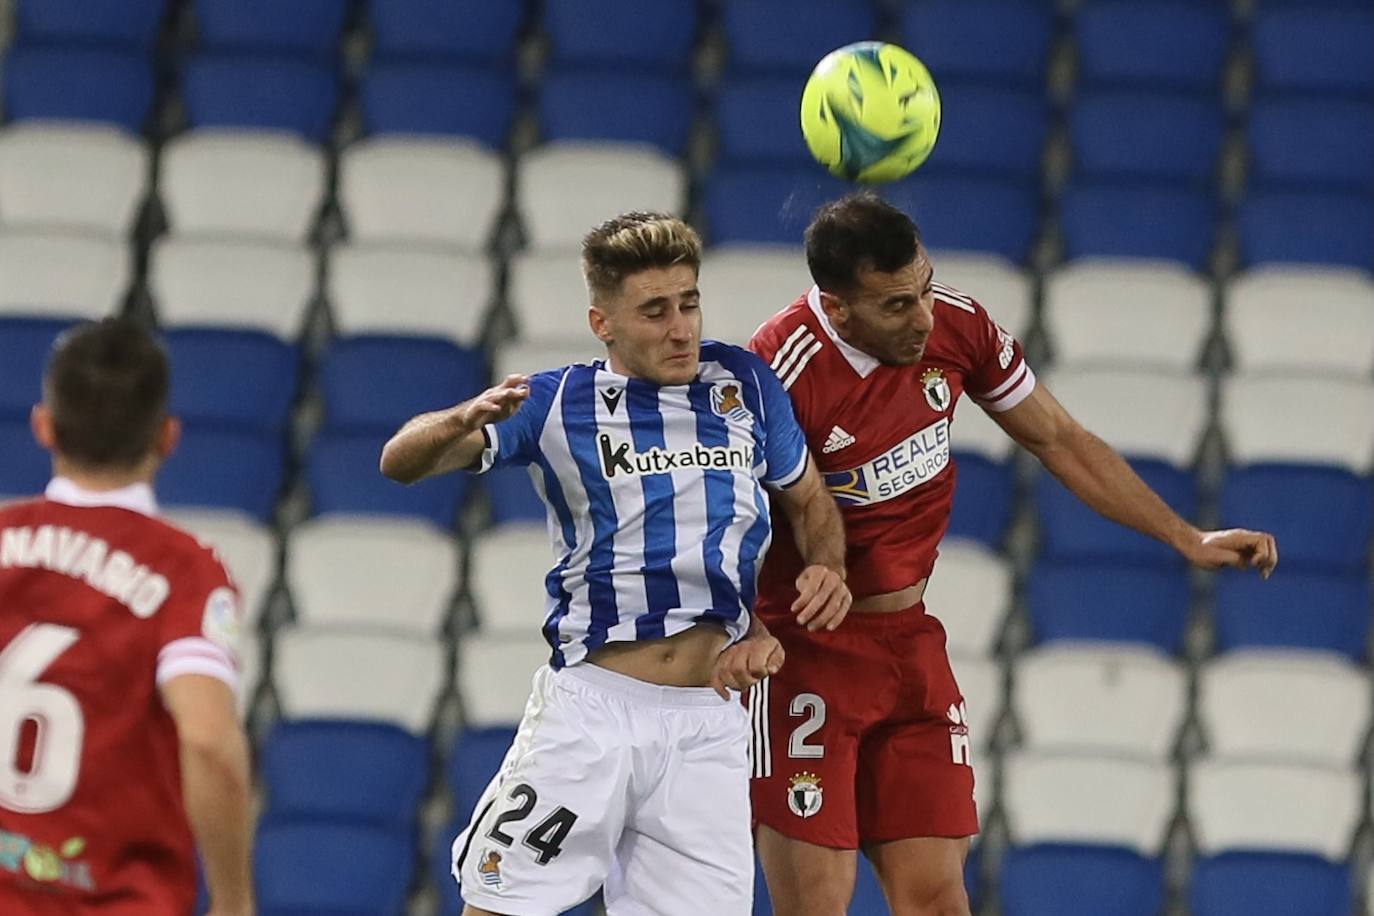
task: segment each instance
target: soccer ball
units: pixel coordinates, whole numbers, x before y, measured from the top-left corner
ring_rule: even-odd
[[[940,125],[940,100],[933,79],[918,58],[898,46],[880,42],[859,42],[842,47],[826,55],[817,65],[806,83],[801,102],[801,129],[812,155],[835,176],[867,183],[891,182],[908,174],[926,160],[935,145]]]

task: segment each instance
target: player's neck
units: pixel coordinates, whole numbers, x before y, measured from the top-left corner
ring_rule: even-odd
[[[55,458],[53,464],[54,476],[65,478],[83,490],[91,492],[105,492],[119,490],[138,484],[151,484],[154,477],[156,466],[152,461],[146,461],[131,469],[93,469],[77,466],[62,458]]]

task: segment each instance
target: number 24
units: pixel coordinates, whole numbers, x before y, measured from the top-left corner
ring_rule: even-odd
[[[526,833],[522,840],[523,844],[537,853],[537,864],[546,865],[563,852],[561,846],[579,816],[567,808],[560,806]],[[518,802],[515,806],[501,813],[485,835],[508,848],[514,844],[514,838],[504,832],[502,828],[505,824],[518,822],[529,817],[538,801],[538,795],[531,786],[521,783],[513,787],[507,795],[508,800]]]

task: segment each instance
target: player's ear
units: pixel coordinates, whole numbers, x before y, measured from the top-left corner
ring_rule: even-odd
[[[55,423],[50,409],[43,402],[34,405],[31,411],[30,421],[31,431],[34,438],[41,447],[50,452],[56,447]]]
[[[850,307],[846,300],[830,292],[819,291],[820,303],[828,318],[834,323],[842,323],[848,320],[850,313]]]
[[[593,334],[604,343],[609,344],[613,342],[613,336],[606,313],[599,306],[591,305],[588,311],[588,321]]]
[[[154,443],[154,450],[159,460],[166,460],[175,450],[179,444],[182,432],[182,424],[178,417],[166,416],[163,420]]]

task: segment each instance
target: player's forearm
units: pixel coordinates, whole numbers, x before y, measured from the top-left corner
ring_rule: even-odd
[[[380,464],[381,473],[390,479],[409,484],[438,473],[472,465],[480,455],[482,442],[479,432],[469,420],[466,403],[448,409],[419,415],[406,423],[383,447]]]
[[[210,895],[212,912],[247,916],[253,912],[251,857],[251,797],[250,766],[246,740],[238,730],[210,741],[182,742],[180,749],[185,806],[200,855]]]
[[[845,574],[845,541],[842,517],[835,500],[827,489],[818,482],[790,519],[798,552],[807,566],[819,565],[834,570],[843,578]]]

